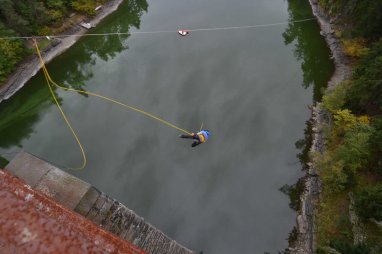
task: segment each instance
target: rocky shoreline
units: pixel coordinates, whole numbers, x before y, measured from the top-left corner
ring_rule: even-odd
[[[298,254],[313,254],[317,248],[315,221],[315,216],[321,189],[321,185],[318,172],[315,161],[312,161],[308,164],[308,168],[305,177],[305,182],[304,191],[300,197],[301,203],[301,207],[297,217],[297,239],[293,247],[288,248],[289,253]],[[318,4],[318,0],[309,0],[314,15],[318,20],[321,30],[321,34],[325,39],[327,44],[331,51],[333,60],[335,65],[335,70],[331,78],[328,83],[328,89],[335,87],[335,85],[346,79],[350,78],[351,74],[350,59],[345,55],[339,39],[335,36],[335,32],[332,28],[332,20]],[[324,149],[324,144],[322,135],[320,132],[320,126],[329,120],[327,113],[321,109],[320,103],[317,103],[312,109],[312,145],[310,149],[311,153],[317,152],[322,153]]]
[[[33,54],[19,64],[16,70],[8,79],[4,85],[0,87],[0,102],[8,99],[12,96],[26,84],[41,68],[39,60],[36,54]],[[70,34],[74,36],[71,36],[59,38],[53,38],[54,42],[49,46],[42,51],[42,55],[45,62],[48,63],[57,56],[64,52],[78,41],[82,37],[78,35],[84,35],[88,30],[80,26],[80,24],[78,24],[65,34]],[[103,19],[108,15],[115,11],[124,0],[111,0],[102,6],[102,7],[96,16],[89,22],[93,26],[95,26]]]

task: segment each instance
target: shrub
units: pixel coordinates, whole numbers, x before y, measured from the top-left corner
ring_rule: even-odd
[[[345,0],[319,0],[319,4],[325,9],[327,10],[330,15],[334,16],[339,14],[340,19],[340,23],[345,24],[343,23],[349,24],[348,29],[350,33],[359,36],[364,37],[368,40],[374,41],[378,39],[382,36],[382,29],[380,29],[382,26],[382,15],[380,15],[382,11],[382,1],[360,0],[355,1]]]
[[[344,52],[348,55],[355,58],[359,58],[362,56],[366,56],[369,51],[369,50],[366,46],[366,40],[362,38],[356,38],[354,39],[345,39],[342,41],[344,48]]]
[[[374,118],[372,122],[372,125],[374,129],[375,130],[373,135],[371,138],[371,147],[373,155],[373,159],[372,157],[371,163],[373,167],[376,172],[382,173],[382,118],[380,117],[378,118]]]
[[[38,30],[38,35],[41,36],[50,35],[51,33],[51,31],[49,27],[45,26],[41,28]]]
[[[74,10],[85,13],[89,15],[95,15],[96,13],[95,8],[97,4],[95,1],[89,0],[76,0],[71,3],[71,4]]]
[[[345,254],[369,254],[371,249],[368,245],[364,244],[359,244],[353,245],[353,244],[343,240],[339,238],[336,238],[330,241],[330,246],[335,249],[339,252]]]
[[[317,249],[317,254],[370,254],[372,250],[372,246],[370,244],[362,243],[358,244],[354,244],[347,240],[338,237],[334,237],[336,238],[331,239],[328,246],[322,246]]]
[[[352,173],[354,173],[358,170],[364,168],[367,164],[371,156],[370,138],[373,134],[374,130],[370,125],[362,123],[357,123],[353,128],[346,132],[343,143],[339,147],[336,154],[344,163],[344,167]]]
[[[341,160],[334,160],[333,158],[329,158],[323,161],[327,165],[319,164],[319,167],[324,170],[321,174],[321,176],[325,190],[329,193],[335,193],[343,190],[345,187],[348,180],[348,177],[344,171],[344,162]]]
[[[321,170],[321,174],[324,188],[329,192],[338,192],[355,184],[354,176],[359,170],[367,168],[368,164],[372,157],[373,153],[372,137],[376,136],[376,132],[374,127],[370,125],[368,116],[355,116],[348,110],[337,110],[334,115],[334,125],[326,139],[326,144],[327,148],[323,155],[318,158],[317,162],[318,166]]]
[[[359,0],[354,2],[354,6],[350,12],[350,17],[355,25],[354,29],[355,33],[359,35],[367,38],[373,40],[379,39],[382,35],[382,28],[381,30],[382,24],[382,1]]]
[[[354,82],[352,84],[349,88],[347,93],[346,104],[349,108],[356,112],[365,111],[369,111],[378,107],[380,112],[382,109],[382,38],[379,42],[375,43],[371,49],[369,54],[361,58],[358,63],[354,71],[353,78]]]
[[[381,183],[373,186],[368,186],[363,189],[358,193],[356,194],[355,205],[355,209],[359,216],[365,219],[372,218],[374,218],[378,220],[382,220],[382,185]]]
[[[332,113],[333,113],[341,109],[345,103],[346,99],[347,92],[349,87],[350,81],[345,81],[341,83],[340,83],[334,88],[326,91],[324,95],[322,100],[323,104],[323,107]]]
[[[334,126],[333,131],[336,136],[343,137],[347,131],[353,128],[354,128],[357,123],[364,124],[369,124],[369,118],[366,116],[362,116],[358,117],[351,113],[351,111],[347,109],[343,109],[345,110],[337,110],[334,114],[333,116],[334,120]]]
[[[21,60],[25,53],[22,43],[19,41],[4,40],[0,40],[0,82],[2,82],[6,80],[8,74],[9,74],[13,71],[16,64],[17,63]]]

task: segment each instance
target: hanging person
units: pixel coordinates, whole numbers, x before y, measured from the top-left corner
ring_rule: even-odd
[[[190,139],[194,139],[195,141],[190,145],[193,147],[194,147],[202,143],[205,143],[206,141],[209,137],[211,135],[209,130],[202,130],[197,133],[193,133],[190,135],[186,135],[184,134],[180,135],[180,138]]]

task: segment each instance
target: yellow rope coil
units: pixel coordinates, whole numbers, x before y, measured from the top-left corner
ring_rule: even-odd
[[[35,39],[34,41],[35,46],[39,57],[47,84],[51,94],[61,114],[66,123],[73,135],[81,151],[83,159],[83,163],[80,167],[74,168],[70,168],[68,169],[76,170],[80,170],[85,168],[87,163],[87,159],[82,145],[76,133],[72,127],[69,121],[64,112],[59,104],[57,99],[52,88],[50,81],[51,79],[47,70],[45,66],[45,64],[43,60],[37,43]]]
[[[76,133],[72,127],[69,121],[64,112],[59,104],[57,99],[52,88],[52,84],[61,89],[68,91],[86,94],[103,99],[124,107],[130,109],[147,116],[163,123],[171,127],[187,134],[191,135],[192,133],[177,126],[169,122],[158,117],[143,110],[136,108],[106,96],[87,91],[70,88],[58,85],[50,76],[48,71],[42,58],[40,50],[37,43],[35,39],[33,39],[34,43],[44,74],[48,86],[54,100],[62,116],[72,133],[80,148],[82,155],[83,159],[83,163],[81,167],[77,168],[69,168],[71,169],[75,169],[79,170],[85,168],[87,161],[85,153],[82,145]]]

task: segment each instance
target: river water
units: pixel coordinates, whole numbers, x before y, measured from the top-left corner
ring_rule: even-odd
[[[79,94],[55,90],[62,106],[82,142],[88,158],[88,165],[84,170],[71,172],[122,202],[180,243],[198,252],[211,253],[276,253],[287,247],[288,234],[295,224],[296,213],[289,206],[289,198],[278,189],[285,184],[293,184],[302,174],[294,142],[304,137],[305,123],[311,114],[307,106],[320,97],[320,91],[333,70],[328,51],[315,20],[305,22],[247,29],[190,32],[188,36],[182,37],[175,33],[137,34],[118,36],[83,38],[74,46],[47,66],[52,78],[58,83],[106,95],[145,110],[189,131],[199,130],[201,123],[213,133],[206,144],[191,149],[189,140],[178,139],[180,132],[150,118],[98,99]],[[284,22],[312,17],[308,2],[303,0],[239,0],[182,1],[176,0],[130,0],[123,3],[119,9],[94,29],[93,33],[149,31],[242,26]],[[52,100],[40,71],[16,96],[0,105],[0,154],[11,159],[15,151],[21,149],[59,165],[72,166],[82,165],[80,151]]]

